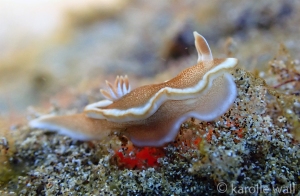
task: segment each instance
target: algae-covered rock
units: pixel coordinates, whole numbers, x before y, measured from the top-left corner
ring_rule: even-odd
[[[175,141],[157,150],[134,148],[128,140],[120,142],[117,137],[113,137],[103,142],[77,142],[65,137],[54,134],[46,134],[39,130],[31,131],[26,140],[16,142],[16,152],[12,158],[27,166],[28,171],[26,175],[19,176],[17,181],[10,181],[4,188],[7,192],[13,191],[19,195],[27,195],[36,194],[41,195],[70,194],[81,195],[85,194],[106,195],[174,195],[213,195],[223,192],[234,195],[236,190],[245,191],[244,187],[259,186],[264,188],[268,194],[274,194],[274,188],[287,187],[299,184],[299,143],[294,138],[290,131],[298,129],[289,114],[281,110],[290,106],[288,96],[267,85],[265,81],[242,69],[235,69],[233,73],[238,89],[238,96],[230,110],[218,119],[212,122],[200,122],[192,118],[183,124]],[[148,164],[149,159],[157,163],[152,165]],[[292,193],[299,193],[296,185]],[[142,159],[144,160],[136,162],[131,160]],[[294,99],[298,98],[293,95]]]

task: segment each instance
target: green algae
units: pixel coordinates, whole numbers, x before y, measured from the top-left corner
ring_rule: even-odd
[[[24,175],[26,175],[26,173],[29,169],[14,156],[15,150],[15,149],[11,143],[14,141],[8,141],[4,136],[1,143],[0,141],[0,145],[3,147],[1,149],[0,147],[0,191],[1,195],[5,193],[1,191],[1,189],[5,190],[8,184],[13,184],[17,185],[18,183],[18,177]]]

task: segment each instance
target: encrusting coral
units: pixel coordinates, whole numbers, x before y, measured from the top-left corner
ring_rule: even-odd
[[[204,38],[194,31],[195,44],[198,54],[198,60],[197,64],[184,70],[175,77],[162,83],[143,86],[130,91],[130,87],[127,77],[117,77],[114,86],[106,81],[110,89],[107,91],[100,91],[109,99],[94,103],[85,107],[84,113],[65,116],[44,116],[29,123],[30,127],[56,131],[79,140],[89,140],[102,139],[116,132],[129,138],[134,145],[139,146],[161,146],[174,140],[182,123],[190,117],[194,117],[200,120],[209,121],[214,120],[226,112],[236,98],[236,86],[231,75],[228,72],[237,65],[237,59],[233,58],[219,59],[213,59],[209,46]]]

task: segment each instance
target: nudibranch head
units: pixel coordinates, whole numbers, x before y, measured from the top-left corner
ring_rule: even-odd
[[[200,120],[210,121],[224,114],[229,108],[236,98],[237,92],[236,86],[234,80],[229,71],[237,65],[237,59],[233,58],[217,59],[213,59],[210,48],[205,38],[194,31],[195,44],[198,54],[198,60],[197,64],[184,70],[172,79],[162,83],[143,86],[135,89],[131,91],[127,76],[123,77],[117,77],[114,84],[107,82],[108,90],[101,90],[101,94],[108,99],[88,105],[81,116],[75,116],[82,119],[79,123],[75,122],[71,125],[58,120],[62,117],[43,118],[43,120],[38,119],[31,123],[32,127],[39,128],[51,128],[49,125],[55,124],[55,129],[73,137],[74,132],[89,136],[83,139],[87,140],[94,136],[94,139],[102,138],[113,131],[116,131],[128,137],[136,146],[160,146],[173,140],[176,136],[181,124],[188,118],[194,117]],[[84,125],[83,121],[90,126]]]

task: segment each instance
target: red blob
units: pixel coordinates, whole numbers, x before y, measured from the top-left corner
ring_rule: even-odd
[[[127,147],[128,148],[120,151],[116,151],[117,162],[120,168],[135,169],[142,169],[152,167],[156,167],[159,165],[157,161],[159,157],[160,158],[164,156],[164,152],[162,148],[147,147],[141,148],[135,148],[135,147],[131,145]]]

